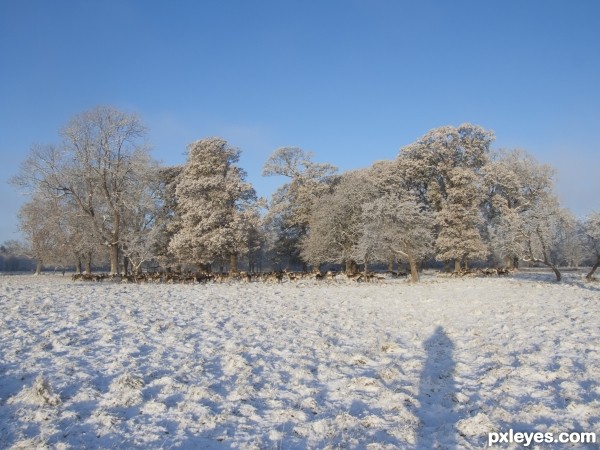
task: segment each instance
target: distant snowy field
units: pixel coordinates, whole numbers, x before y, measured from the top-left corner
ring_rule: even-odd
[[[407,448],[482,448],[487,442],[487,432],[526,431],[557,432],[594,431],[600,435],[600,284],[582,282],[579,275],[567,275],[564,283],[556,284],[551,274],[517,274],[511,278],[452,279],[428,276],[417,286],[399,280],[376,284],[334,283],[195,285],[143,285],[73,282],[60,276],[0,276],[0,448],[95,448],[272,449],[337,448],[384,449]],[[579,444],[559,448],[598,448]]]

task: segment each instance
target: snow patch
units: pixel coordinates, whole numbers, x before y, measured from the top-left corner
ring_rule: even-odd
[[[38,406],[58,406],[61,402],[59,395],[54,393],[51,387],[48,379],[41,375],[38,375],[33,383],[30,387],[26,387],[18,394],[8,400],[8,404],[23,403]]]
[[[79,284],[57,277],[3,277],[0,283],[0,419],[0,448],[354,448],[358,449],[427,448],[482,448],[490,431],[504,432],[509,426],[528,426],[531,430],[556,432],[594,430],[600,422],[600,348],[597,343],[600,315],[597,287],[566,275],[563,284],[547,283],[530,273],[509,278],[477,279],[436,278],[425,273],[422,284],[408,284],[398,279],[375,284],[335,283],[280,284],[162,285]]]

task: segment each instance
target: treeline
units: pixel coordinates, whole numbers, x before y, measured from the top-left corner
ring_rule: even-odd
[[[593,265],[589,279],[600,262],[600,212],[580,221],[560,205],[553,188],[554,169],[521,150],[490,151],[494,133],[472,124],[436,128],[401,150],[395,159],[375,162],[368,168],[340,173],[333,165],[314,162],[310,153],[290,146],[276,150],[265,162],[263,176],[284,176],[288,180],[267,200],[258,198],[239,163],[240,151],[219,138],[201,139],[189,144],[186,164],[165,168],[152,159],[145,141],[146,129],[138,117],[109,107],[99,107],[74,117],[61,131],[59,145],[34,145],[13,182],[29,195],[29,201],[20,209],[20,228],[27,241],[25,253],[38,262],[38,272],[44,264],[75,267],[75,271],[91,273],[93,265],[109,265],[111,274],[138,272],[145,268],[191,268],[200,272],[227,270],[235,274],[242,265],[250,272],[273,268],[299,267],[316,269],[327,263],[344,264],[346,272],[367,271],[374,263],[392,267],[400,261],[406,262],[415,282],[423,261],[438,261],[456,272],[472,263],[514,268],[523,260],[550,266],[560,281],[560,266]]]
[[[0,272],[13,272],[30,271],[35,268],[35,262],[30,258],[24,255],[22,251],[22,243],[13,240],[11,241],[7,241],[0,245]]]

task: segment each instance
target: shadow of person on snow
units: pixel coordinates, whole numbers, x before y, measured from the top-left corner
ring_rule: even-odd
[[[417,449],[454,449],[458,448],[456,423],[461,419],[456,400],[457,388],[453,376],[456,364],[453,358],[454,344],[442,327],[438,326],[432,335],[423,343],[426,354],[426,359],[421,373],[418,397],[419,405],[416,411],[420,424],[417,440]]]

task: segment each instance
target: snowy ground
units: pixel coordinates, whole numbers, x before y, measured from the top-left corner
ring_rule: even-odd
[[[196,285],[141,285],[74,282],[60,276],[0,276],[0,448],[226,448],[261,449],[344,448],[482,448],[490,431],[600,431],[600,284],[582,282],[573,274],[557,285],[548,274],[519,274],[512,278],[454,279],[427,277],[419,286],[396,280],[380,284],[335,283]],[[593,448],[579,444],[560,448]]]

